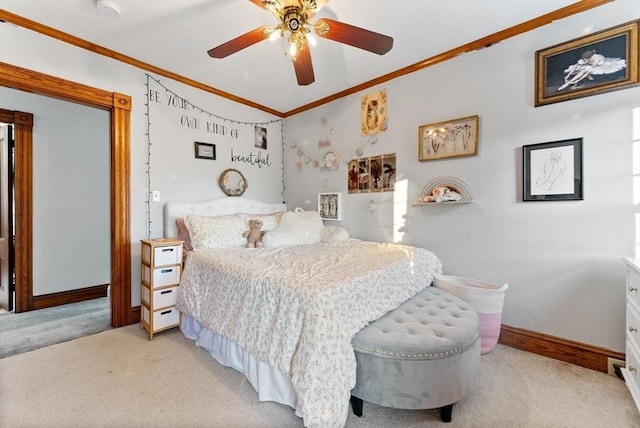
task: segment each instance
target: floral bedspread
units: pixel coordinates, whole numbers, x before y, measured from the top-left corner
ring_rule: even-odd
[[[177,308],[213,331],[233,340],[256,357],[290,376],[297,398],[296,413],[302,416],[306,427],[343,427],[347,419],[350,393],[356,382],[356,362],[351,340],[356,333],[371,321],[378,318],[430,285],[435,274],[441,273],[441,262],[433,253],[422,248],[349,239],[342,242],[250,249],[240,248],[199,251],[192,252],[187,258],[179,290]]]

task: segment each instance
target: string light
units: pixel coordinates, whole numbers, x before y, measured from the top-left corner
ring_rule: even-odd
[[[299,160],[296,164],[296,168],[300,171],[302,170],[304,164],[312,164],[313,168],[318,168],[322,163],[322,159],[317,159],[305,152],[302,147],[299,146],[295,139],[292,139],[290,145],[291,148],[296,150]],[[377,141],[377,136],[382,131],[379,131],[369,136],[362,145],[356,148],[349,157],[342,157],[334,150],[332,150],[342,161],[346,165],[355,158],[362,157],[365,147],[369,145],[374,145]],[[331,133],[333,136],[334,132],[332,125]],[[323,126],[325,123],[323,118],[323,120]],[[389,119],[387,118],[387,123]]]
[[[146,206],[146,238],[149,239],[151,235],[152,220],[151,219],[151,159],[152,155],[151,124],[151,118],[149,97],[150,85],[150,80],[152,80],[167,92],[181,101],[189,104],[194,110],[227,123],[249,126],[264,126],[279,122],[281,130],[281,141],[282,161],[281,170],[282,190],[281,194],[283,203],[285,203],[284,147],[285,143],[284,136],[284,121],[280,119],[258,122],[244,121],[228,118],[208,111],[194,104],[172,91],[157,79],[146,73],[146,100],[145,104],[147,121],[146,128],[147,145],[146,164],[145,168],[147,193],[145,202]]]

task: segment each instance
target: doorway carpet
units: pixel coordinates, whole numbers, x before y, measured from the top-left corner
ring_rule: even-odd
[[[4,312],[0,317],[0,358],[16,355],[54,344],[69,341],[80,337],[97,333],[110,329],[110,297],[105,297],[86,301],[15,314]]]

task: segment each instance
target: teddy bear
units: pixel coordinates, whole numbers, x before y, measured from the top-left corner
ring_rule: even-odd
[[[242,236],[247,238],[246,248],[258,248],[263,246],[262,238],[266,232],[261,230],[263,223],[260,219],[250,219],[249,222],[249,230],[244,232]]]

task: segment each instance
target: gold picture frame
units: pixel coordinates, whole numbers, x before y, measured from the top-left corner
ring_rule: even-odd
[[[479,115],[474,115],[420,126],[418,130],[418,157],[419,161],[427,161],[477,155],[478,141],[478,129]]]
[[[536,51],[536,74],[535,107],[627,88],[639,84],[639,31],[640,21],[633,21],[543,49]]]

